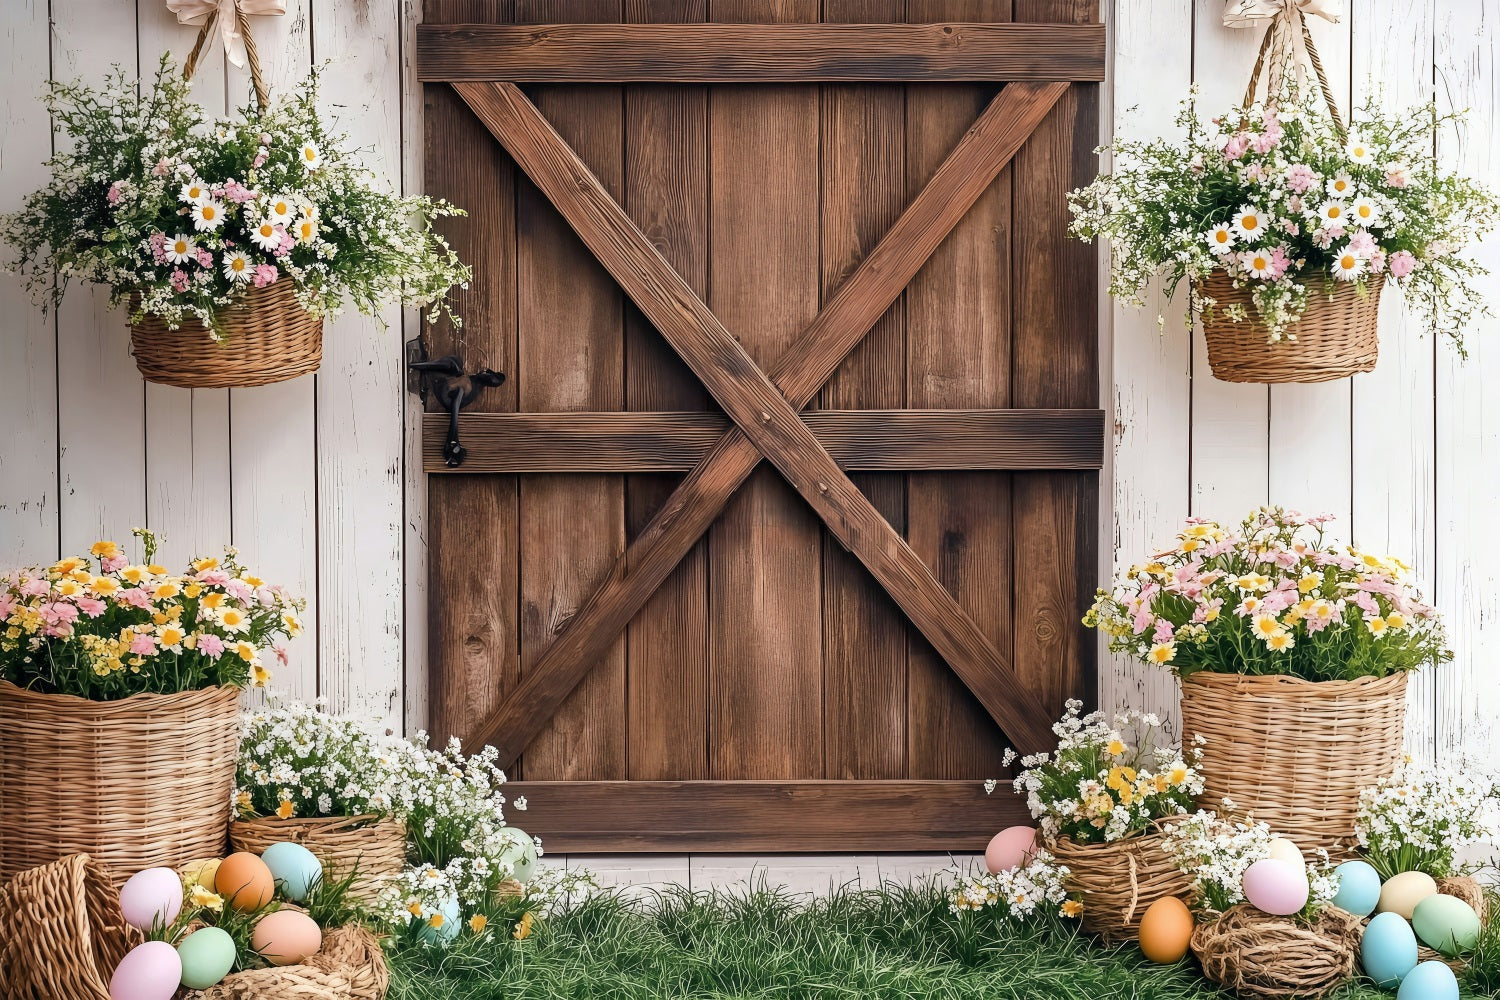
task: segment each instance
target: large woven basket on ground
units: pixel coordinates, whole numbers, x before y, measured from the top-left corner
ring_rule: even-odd
[[[353,894],[367,901],[373,901],[383,881],[400,873],[405,863],[406,833],[404,825],[395,819],[373,816],[350,817],[260,818],[232,822],[229,832],[231,847],[235,850],[260,854],[273,843],[287,841],[300,843],[318,857],[329,877],[346,876],[357,868],[358,874],[351,888]]]
[[[1326,847],[1335,858],[1346,857],[1353,838],[1360,790],[1390,776],[1400,760],[1404,729],[1406,674],[1398,673],[1382,678],[1314,682],[1287,676],[1252,676],[1204,671],[1192,674],[1182,682],[1182,716],[1184,745],[1191,745],[1197,735],[1203,737],[1201,770],[1206,786],[1198,804],[1218,811],[1225,796],[1232,800],[1237,815],[1249,814],[1306,851]]]
[[[1360,919],[1336,907],[1323,907],[1308,925],[1294,918],[1268,915],[1247,904],[1240,904],[1195,927],[1189,944],[1208,979],[1247,998],[1318,997],[1353,976],[1363,927]]]
[[[1315,280],[1309,288],[1307,309],[1281,340],[1271,343],[1267,328],[1257,318],[1248,282],[1236,289],[1228,275],[1217,270],[1199,286],[1199,293],[1217,301],[1202,317],[1210,367],[1215,378],[1231,382],[1272,383],[1317,382],[1339,379],[1375,369],[1378,358],[1378,302],[1384,278],[1377,276],[1368,282],[1368,294],[1361,295],[1353,282],[1337,282],[1330,297]],[[1226,308],[1235,304],[1246,310],[1247,318],[1235,323],[1226,314]]]
[[[218,687],[170,695],[141,694],[114,701],[92,701],[74,696],[36,693],[0,680],[0,885],[19,872],[77,853],[88,853],[122,880],[143,869],[160,866],[177,868],[191,859],[222,855],[228,827],[238,741],[236,688]]]
[[[215,321],[224,340],[215,342],[205,327],[190,321],[172,331],[160,317],[149,314],[131,325],[133,353],[138,367],[147,381],[188,388],[257,386],[286,380],[318,370],[321,359],[322,319],[308,314],[295,299],[292,281],[283,280],[259,289],[249,289],[242,298],[217,312]]]
[[[1163,835],[1155,829],[1118,841],[1082,845],[1069,838],[1060,838],[1047,847],[1058,862],[1070,870],[1064,885],[1069,893],[1078,895],[1083,907],[1080,919],[1083,928],[1110,941],[1135,939],[1144,911],[1156,900],[1168,896],[1186,896],[1191,887],[1190,879],[1177,868],[1163,848]]]

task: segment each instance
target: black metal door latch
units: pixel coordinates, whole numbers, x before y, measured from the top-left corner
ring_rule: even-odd
[[[463,373],[461,361],[457,356],[449,355],[437,359],[411,361],[408,367],[423,378],[425,387],[429,387],[439,403],[449,414],[448,430],[443,450],[445,465],[455,467],[461,466],[468,451],[459,442],[459,411],[474,399],[482,388],[499,386],[505,381],[505,375],[487,368],[468,374]]]

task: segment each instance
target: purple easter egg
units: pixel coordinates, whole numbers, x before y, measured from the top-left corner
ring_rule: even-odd
[[[183,900],[184,890],[179,875],[170,868],[159,867],[140,871],[129,879],[120,889],[119,898],[122,913],[129,924],[143,931],[151,931],[153,924],[168,925],[179,916]]]
[[[181,984],[182,965],[176,949],[164,941],[147,941],[126,954],[114,971],[109,986],[111,1000],[171,1000]]]
[[[1305,872],[1285,861],[1273,858],[1267,858],[1255,862],[1244,872],[1243,883],[1245,898],[1256,908],[1273,915],[1291,915],[1301,910],[1308,900],[1309,885]]]

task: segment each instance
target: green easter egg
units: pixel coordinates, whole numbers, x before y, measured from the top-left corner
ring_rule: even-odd
[[[1475,947],[1480,930],[1480,920],[1471,906],[1463,900],[1453,896],[1435,894],[1422,899],[1415,907],[1412,922],[1417,935],[1428,946],[1452,958]]]
[[[233,965],[236,955],[234,942],[228,933],[218,927],[205,927],[187,936],[176,946],[182,969],[182,985],[192,989],[206,989],[219,983],[229,972]]]
[[[511,844],[501,857],[513,866],[512,878],[524,885],[528,884],[535,875],[538,858],[535,842],[530,836],[518,828],[508,828],[511,839]]]

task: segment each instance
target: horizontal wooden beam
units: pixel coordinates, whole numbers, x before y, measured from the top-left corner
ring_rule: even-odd
[[[507,797],[526,796],[529,811],[509,817],[543,840],[546,851],[560,853],[718,852],[722,853],[982,851],[994,833],[1006,826],[1031,822],[1022,799],[1004,788],[987,797],[981,781],[595,781],[517,782],[506,785]]]
[[[1102,467],[1104,413],[1089,409],[998,409],[990,410],[813,410],[801,414],[817,439],[846,471],[1095,469]],[[469,453],[463,465],[451,468],[444,463],[442,449],[449,421],[445,414],[431,412],[424,417],[423,450],[424,470],[431,473],[644,472],[687,472],[703,459],[731,425],[726,416],[705,412],[473,413],[460,416],[460,440]]]
[[[1023,23],[937,23],[929,24],[562,24],[540,25],[430,24],[418,26],[418,79],[429,82],[611,82],[652,81],[686,83],[819,81],[1103,81],[1105,70],[1105,30],[1102,24]]]

